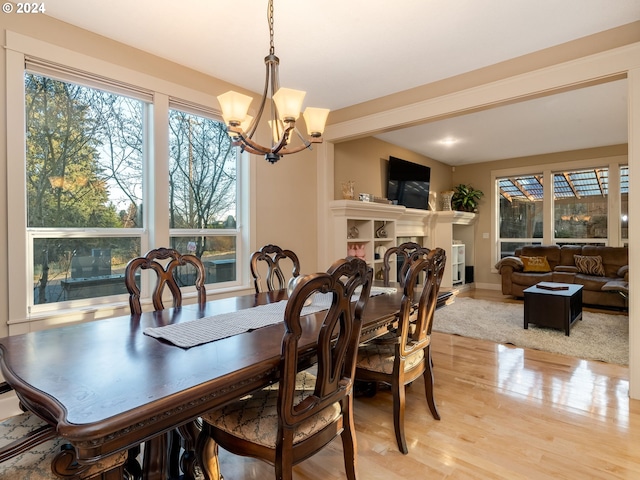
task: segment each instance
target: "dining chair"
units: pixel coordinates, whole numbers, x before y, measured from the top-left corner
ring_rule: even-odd
[[[319,451],[339,434],[342,440],[344,462],[348,480],[356,479],[357,450],[353,414],[353,379],[357,349],[362,323],[362,314],[370,293],[373,271],[362,259],[350,257],[335,262],[327,272],[307,275],[298,281],[285,307],[284,320],[284,336],[282,342],[278,384],[259,390],[220,409],[209,412],[203,416],[203,428],[197,443],[198,458],[206,479],[211,480],[211,471],[218,471],[217,445],[234,454],[259,458],[275,465],[275,479],[291,479],[293,466]],[[319,294],[327,295],[330,300],[329,308],[315,315],[320,316],[316,346],[300,355],[300,340],[309,321],[303,310],[306,299]],[[307,356],[316,356],[315,375],[302,367]]]
[[[143,256],[135,258],[129,261],[125,269],[125,282],[129,295],[130,310],[132,314],[141,314],[142,310],[140,298],[140,288],[136,279],[139,270],[153,270],[157,276],[157,280],[152,295],[154,310],[164,310],[164,305],[162,299],[165,287],[169,289],[173,297],[173,307],[180,307],[182,303],[182,294],[177,279],[178,267],[190,265],[195,269],[195,285],[197,292],[198,303],[202,305],[206,302],[206,290],[204,285],[206,277],[205,269],[200,259],[194,255],[188,254],[183,255],[174,249],[166,248],[158,248],[149,251]]]
[[[385,286],[390,286],[390,272],[392,265],[392,259],[395,254],[397,258],[395,265],[399,265],[398,271],[398,282],[400,286],[404,286],[406,274],[413,259],[423,254],[427,254],[430,250],[415,242],[406,242],[399,245],[388,248],[384,254],[383,259],[383,281]]]
[[[81,465],[76,461],[75,450],[58,435],[55,428],[31,412],[26,411],[0,421],[0,480],[58,480],[63,477],[78,480],[125,480],[137,478],[138,472],[130,472],[126,470],[127,452],[116,453],[90,465]],[[0,386],[0,395],[10,392],[11,388],[5,381]]]
[[[427,403],[432,415],[437,421],[441,419],[434,400],[434,383],[430,345],[431,332],[437,299],[446,261],[446,255],[444,249],[436,248],[421,257],[414,258],[409,267],[404,279],[403,295],[399,311],[398,326],[391,335],[387,335],[360,346],[357,357],[356,370],[356,379],[368,382],[383,383],[390,385],[393,401],[394,430],[399,449],[404,455],[408,453],[404,430],[405,404],[405,387],[422,375],[424,379]],[[414,309],[414,295],[419,290],[418,309]],[[421,286],[417,284],[417,279],[424,272],[424,280]]]
[[[300,263],[296,254],[292,251],[287,249],[283,250],[280,246],[269,244],[264,246],[259,250],[253,253],[250,259],[250,267],[256,293],[265,292],[265,286],[262,282],[266,283],[266,291],[272,291],[286,288],[289,278],[300,276]],[[287,258],[292,265],[292,269],[291,276],[285,277],[281,263]],[[264,281],[261,274],[260,261],[266,264],[266,272]]]
[[[177,268],[190,265],[195,269],[195,283],[198,304],[203,306],[206,301],[206,289],[204,285],[206,276],[203,264],[197,256],[189,254],[182,254],[175,249],[167,248],[158,248],[149,251],[143,256],[135,258],[129,261],[125,269],[125,282],[129,295],[130,310],[132,314],[141,314],[140,288],[137,281],[137,275],[140,270],[150,270],[156,273],[156,282],[151,296],[155,312],[164,309],[162,298],[166,286],[173,296],[173,308],[182,306],[182,294],[177,279]],[[195,442],[200,429],[197,422],[191,422],[173,431],[170,438],[169,466],[171,477],[178,477],[180,468],[192,478],[195,478]]]

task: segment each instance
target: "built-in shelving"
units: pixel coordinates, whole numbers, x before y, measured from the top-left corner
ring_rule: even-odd
[[[405,241],[415,241],[429,248],[442,247],[447,252],[447,267],[440,287],[445,288],[465,284],[465,267],[473,264],[473,224],[476,218],[475,214],[455,211],[432,211],[409,209],[403,206],[350,200],[336,200],[329,203],[333,220],[332,245],[329,249],[332,261],[350,254],[363,258],[374,270],[374,277],[381,279],[383,250]],[[390,280],[396,281],[396,269],[391,267]],[[387,236],[378,236],[382,226]]]
[[[452,283],[453,286],[463,285],[465,282],[465,244],[452,244],[451,249],[450,263],[451,267]]]

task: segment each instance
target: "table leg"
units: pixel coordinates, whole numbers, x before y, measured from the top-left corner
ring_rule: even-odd
[[[178,436],[182,439],[184,451],[180,459],[180,467],[184,475],[184,480],[196,480],[197,476],[196,469],[197,464],[195,452],[196,442],[200,432],[200,428],[197,421],[193,421],[179,427],[177,430],[179,434]]]
[[[171,432],[155,436],[145,443],[145,449],[143,461],[143,480],[166,480],[168,477],[168,458],[169,436]]]

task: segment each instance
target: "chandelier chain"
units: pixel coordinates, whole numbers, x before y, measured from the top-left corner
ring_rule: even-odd
[[[270,39],[270,55],[274,55],[275,51],[274,42],[274,30],[273,7],[273,0],[269,0],[268,11],[268,19]]]

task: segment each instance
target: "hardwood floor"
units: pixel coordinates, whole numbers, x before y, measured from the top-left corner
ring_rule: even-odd
[[[388,391],[381,391],[373,398],[358,398],[355,402],[359,476],[360,480],[440,479],[473,480],[480,479],[640,479],[640,401],[628,399],[628,368],[444,334],[432,335],[436,400],[442,420],[434,421],[425,401],[423,380],[416,381],[407,391],[406,431],[409,453],[406,457],[398,451],[393,433],[391,396]],[[325,450],[294,468],[294,479],[299,480],[345,479],[340,440],[334,440]],[[273,467],[259,461],[235,456],[221,451],[221,469],[225,480],[273,478]],[[497,292],[475,291],[464,295],[501,301],[504,297]]]

